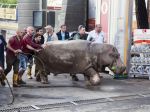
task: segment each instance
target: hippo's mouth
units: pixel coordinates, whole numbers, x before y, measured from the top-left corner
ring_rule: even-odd
[[[112,66],[110,69],[113,73],[118,74],[122,74],[126,69],[126,67],[122,67]]]

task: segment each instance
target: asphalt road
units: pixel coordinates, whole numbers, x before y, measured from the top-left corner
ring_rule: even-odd
[[[150,111],[150,81],[147,79],[132,79],[116,80],[112,78],[112,76],[104,74],[102,80],[101,85],[97,87],[91,88],[86,87],[83,78],[83,76],[79,74],[80,81],[78,82],[73,82],[71,81],[71,77],[67,74],[61,74],[57,76],[50,75],[49,78],[50,84],[44,85],[39,82],[35,82],[35,78],[31,80],[27,79],[26,75],[24,75],[24,79],[27,83],[27,85],[23,87],[17,88],[13,88],[13,91],[15,99],[13,105],[6,105],[13,100],[10,92],[8,86],[4,87],[0,87],[0,112],[16,112],[20,111],[21,112],[25,111],[32,112],[32,111],[39,112],[146,112]],[[10,84],[12,84],[12,80],[11,82],[12,77],[11,72],[8,76],[8,80],[10,81]]]

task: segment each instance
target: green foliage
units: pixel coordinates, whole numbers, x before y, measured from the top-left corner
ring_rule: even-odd
[[[0,0],[0,3],[7,4],[17,4],[17,0]]]

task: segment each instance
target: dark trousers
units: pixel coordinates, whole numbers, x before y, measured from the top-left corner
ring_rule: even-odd
[[[0,66],[4,68],[4,60],[5,62],[4,57],[4,53],[0,54]]]
[[[5,75],[7,75],[11,70],[13,66],[13,70],[14,74],[18,74],[19,68],[19,58],[18,60],[17,56],[12,56],[6,55],[6,65],[7,65],[5,70],[4,71]]]

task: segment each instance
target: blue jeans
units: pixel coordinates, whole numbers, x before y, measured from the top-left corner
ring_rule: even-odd
[[[19,54],[19,71],[21,69],[25,71],[27,67],[28,57],[27,56],[23,54]]]

